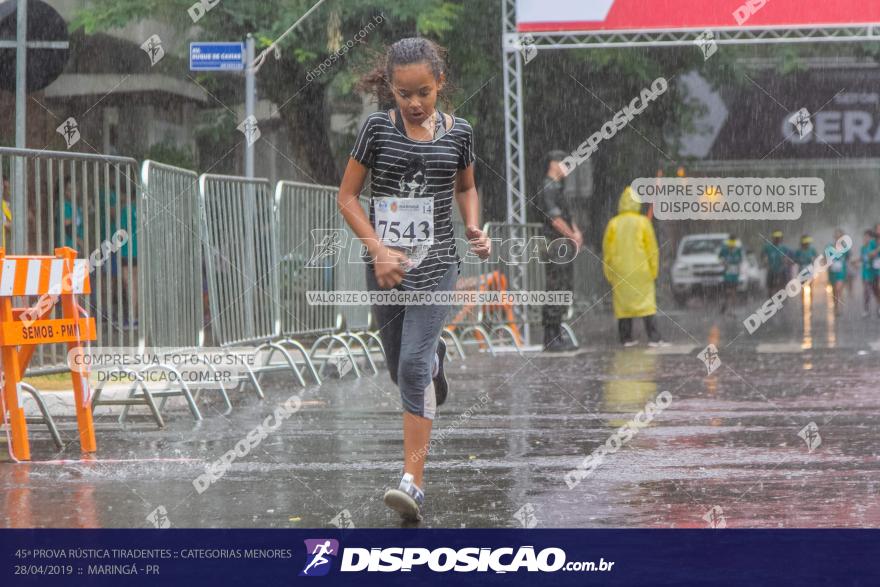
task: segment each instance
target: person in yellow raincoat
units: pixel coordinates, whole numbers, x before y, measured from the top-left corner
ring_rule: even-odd
[[[8,178],[3,178],[3,183],[2,195],[0,195],[0,209],[0,226],[1,224],[0,233],[2,236],[0,244],[5,249],[7,245],[7,233],[11,231],[12,223],[12,215],[11,210],[7,202],[7,198],[11,198],[11,194]]]
[[[631,187],[627,187],[620,198],[617,215],[608,222],[603,239],[603,271],[612,288],[614,314],[617,319],[620,341],[625,347],[639,344],[632,338],[632,318],[643,318],[650,347],[664,345],[654,320],[656,312],[655,283],[658,274],[659,252],[655,234],[650,220],[640,213],[641,204],[636,201]]]
[[[2,200],[2,216],[0,216],[2,219],[2,247],[5,249],[7,245],[7,232],[11,231],[12,221],[12,216],[10,207],[8,205],[6,200]]]

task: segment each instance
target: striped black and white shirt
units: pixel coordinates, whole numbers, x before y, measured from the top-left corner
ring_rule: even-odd
[[[420,263],[405,274],[402,284],[404,290],[429,290],[434,289],[451,264],[458,262],[455,245],[452,221],[454,187],[457,173],[471,165],[475,158],[473,147],[473,129],[464,118],[454,117],[452,126],[443,132],[442,127],[433,141],[420,141],[408,138],[401,120],[397,127],[392,121],[389,112],[377,112],[368,117],[360,130],[350,156],[371,170],[370,186],[371,194],[369,213],[370,222],[375,226],[373,197],[433,197],[434,239]]]

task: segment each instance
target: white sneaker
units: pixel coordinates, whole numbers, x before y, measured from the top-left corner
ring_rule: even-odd
[[[640,343],[636,340],[631,340],[624,343],[623,342],[623,346],[627,348],[630,347],[636,346]]]
[[[384,496],[384,503],[390,508],[398,512],[405,520],[415,522],[422,520],[420,510],[424,502],[424,492],[413,483],[413,475],[409,473],[405,473],[399,485],[398,489],[391,489],[387,490]]]
[[[648,347],[655,348],[663,347],[667,347],[671,346],[670,343],[661,340],[661,341],[652,342],[648,342]]]

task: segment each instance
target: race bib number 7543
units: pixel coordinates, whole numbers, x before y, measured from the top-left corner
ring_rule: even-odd
[[[375,229],[380,240],[386,245],[402,247],[411,247],[419,245],[429,245],[434,243],[433,198],[407,198],[379,197],[374,200],[374,213]]]

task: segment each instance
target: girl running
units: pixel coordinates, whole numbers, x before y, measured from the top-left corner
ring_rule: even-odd
[[[466,120],[438,111],[437,100],[446,83],[445,49],[424,38],[407,38],[394,43],[374,70],[362,79],[359,88],[377,96],[380,107],[391,106],[369,116],[360,130],[340,186],[338,205],[343,217],[368,250],[367,282],[369,290],[454,291],[459,265],[452,227],[452,200],[455,195],[472,252],[485,260],[491,251],[488,237],[479,229],[479,201],[474,180],[473,130]],[[403,408],[404,474],[398,488],[386,491],[385,503],[409,521],[419,521],[424,498],[423,471],[436,407],[446,401],[447,387],[443,366],[446,347],[440,336],[449,307],[438,305],[375,305],[371,307],[382,340],[392,381],[399,387]],[[369,217],[357,201],[369,172],[370,176]]]

